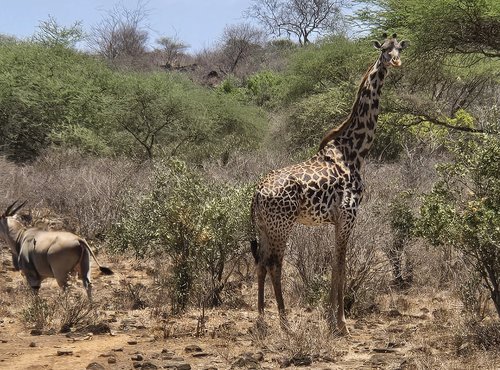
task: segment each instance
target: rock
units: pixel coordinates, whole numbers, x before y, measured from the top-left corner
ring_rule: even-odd
[[[163,368],[167,369],[184,370],[191,370],[191,365],[187,363],[182,363],[179,362],[175,363],[168,363],[163,366]]]
[[[395,309],[391,309],[388,313],[388,316],[391,317],[401,317],[402,315],[399,311]]]
[[[198,358],[202,357],[206,357],[210,355],[209,354],[205,352],[197,352],[192,354],[192,357]]]
[[[119,348],[113,348],[112,351],[117,352],[123,352],[123,348],[121,347]]]
[[[295,366],[308,366],[312,364],[312,360],[311,356],[307,355],[295,355],[291,360],[290,362]]]
[[[155,370],[159,368],[154,364],[150,362],[144,362],[142,365],[142,369],[153,370]]]
[[[108,358],[107,362],[110,364],[115,364],[117,361],[115,356],[112,356]]]
[[[42,330],[38,329],[34,329],[30,331],[30,334],[34,336],[37,336],[42,335]]]
[[[133,365],[133,368],[141,368],[142,366],[142,362],[135,361],[132,365]]]
[[[71,350],[58,350],[57,352],[57,356],[69,356],[73,355],[73,351]]]
[[[132,345],[136,345],[138,342],[135,340],[129,340],[127,343],[127,344]]]
[[[104,353],[99,355],[99,357],[113,357],[115,356],[114,353],[110,352],[106,353]]]
[[[105,367],[100,364],[96,362],[94,362],[87,365],[86,370],[105,370]]]
[[[142,361],[144,358],[142,354],[138,353],[136,354],[135,354],[130,358],[134,361]]]
[[[190,345],[184,348],[186,353],[198,352],[202,352],[202,348],[196,345]]]
[[[36,347],[37,347],[37,346],[36,342],[31,342],[29,345],[29,347],[33,347],[31,348]]]
[[[109,325],[103,322],[101,322],[99,323],[94,325],[90,325],[85,329],[89,332],[93,334],[106,334],[111,333],[111,330]]]
[[[256,369],[260,368],[260,366],[257,359],[255,359],[250,353],[246,353],[242,355],[232,364],[231,369],[241,368],[250,369]]]
[[[383,353],[392,353],[397,352],[399,351],[395,348],[373,348],[372,352]]]
[[[0,343],[8,343],[8,340],[4,339],[0,339]]]

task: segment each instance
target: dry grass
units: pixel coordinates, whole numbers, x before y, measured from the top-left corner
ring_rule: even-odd
[[[88,158],[77,153],[65,152],[48,152],[31,164],[22,166],[17,166],[0,157],[0,172],[5,175],[0,178],[0,185],[4,193],[3,200],[0,205],[3,209],[15,199],[28,199],[28,207],[32,209],[37,220],[43,223],[45,218],[48,223],[53,222],[61,224],[67,230],[82,234],[89,239],[102,237],[107,229],[115,220],[120,203],[122,193],[147,186],[148,167],[125,160],[98,158]]]

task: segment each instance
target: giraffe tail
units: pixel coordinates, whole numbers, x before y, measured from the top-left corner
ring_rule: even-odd
[[[259,255],[258,251],[259,247],[258,241],[255,239],[254,239],[250,241],[250,243],[251,251],[254,258],[256,265],[259,261]]]

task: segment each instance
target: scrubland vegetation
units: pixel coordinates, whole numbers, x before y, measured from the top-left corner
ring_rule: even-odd
[[[218,46],[191,56],[179,40],[164,38],[157,50],[121,48],[111,57],[96,46],[91,53],[75,50],[72,38],[79,35],[77,24],[68,38],[54,39],[43,24],[33,41],[0,37],[0,184],[3,209],[15,199],[28,199],[33,224],[49,228],[63,228],[79,233],[113,261],[125,258],[148,267],[154,282],[149,286],[129,284],[122,294],[125,308],[151,308],[157,319],[194,309],[255,307],[256,297],[250,248],[249,206],[254,183],[267,171],[302,160],[315,152],[324,133],[348,116],[361,76],[378,54],[369,41],[387,31],[396,32],[411,43],[402,56],[402,68],[390,71],[383,88],[376,140],[365,169],[367,189],[348,254],[346,305],[348,318],[360,320],[382,310],[381,297],[445,294],[460,303],[449,329],[454,355],[498,350],[500,335],[500,4],[492,0],[461,1],[363,0],[350,21],[370,30],[361,37],[348,37],[341,29],[310,42],[266,38],[264,32],[248,25],[228,27]],[[284,278],[285,296],[291,311],[321,308],[327,299],[334,232],[330,227],[310,228],[299,226],[290,240]],[[284,346],[305,345],[295,352],[317,351],[296,333],[313,333],[303,329],[280,334]],[[32,304],[21,313],[26,323],[50,324],[43,307]],[[421,358],[414,368],[434,368],[445,365]],[[141,18],[132,18],[139,34]],[[404,311],[404,307],[394,303],[389,308]],[[250,300],[242,293],[251,286]]]

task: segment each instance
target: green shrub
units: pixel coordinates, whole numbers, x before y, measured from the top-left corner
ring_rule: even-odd
[[[102,64],[87,56],[62,47],[50,48],[28,43],[0,44],[0,143],[10,158],[19,161],[34,159],[39,152],[51,144],[51,134],[59,132],[65,127],[75,125],[90,127],[98,122],[102,105],[103,91],[111,72]]]
[[[323,136],[330,128],[340,125],[347,116],[351,105],[348,98],[348,94],[344,90],[336,88],[332,88],[322,93],[316,94],[304,99],[297,103],[292,113],[289,117],[287,126],[290,133],[291,143],[294,148],[309,148],[313,147],[317,148]]]
[[[271,108],[276,107],[282,99],[283,93],[283,87],[284,79],[282,75],[271,71],[261,71],[249,77],[246,82],[246,88],[252,100],[256,105]]]
[[[201,162],[208,157],[220,158],[238,149],[255,148],[265,132],[266,118],[259,108],[243,103],[239,100],[196,85],[186,77],[173,73],[139,73],[123,71],[114,71],[93,57],[60,46],[50,47],[24,42],[0,43],[0,147],[9,158],[20,162],[35,159],[41,151],[51,146],[76,149],[83,152],[101,155],[120,155],[151,158],[162,154],[177,155],[185,159]]]
[[[229,263],[234,263],[246,250],[249,214],[250,188],[223,185],[201,176],[187,167],[185,163],[178,161],[169,161],[157,165],[152,182],[152,190],[137,202],[127,199],[123,216],[114,228],[110,243],[116,251],[130,250],[138,257],[142,258],[156,256],[169,259],[171,266],[170,274],[172,290],[169,295],[174,312],[184,309],[191,298],[201,295],[208,304],[216,305],[221,303],[221,292],[229,275],[227,268]]]
[[[453,156],[453,162],[441,165],[439,169],[440,178],[431,193],[427,194],[424,198],[420,217],[417,224],[419,233],[435,245],[442,245],[455,247],[462,252],[467,262],[473,266],[490,292],[493,302],[500,317],[500,179],[498,175],[500,171],[500,141],[497,133],[472,136],[464,136],[459,140],[449,142],[448,146]]]
[[[325,91],[333,87],[337,87],[340,85],[356,86],[361,79],[362,75],[371,62],[369,54],[370,50],[368,41],[361,41],[353,42],[344,37],[336,36],[324,40],[314,45],[298,49],[296,53],[291,56],[289,66],[285,74],[285,101],[292,102],[311,94]],[[373,53],[373,61],[375,58],[375,54]]]

